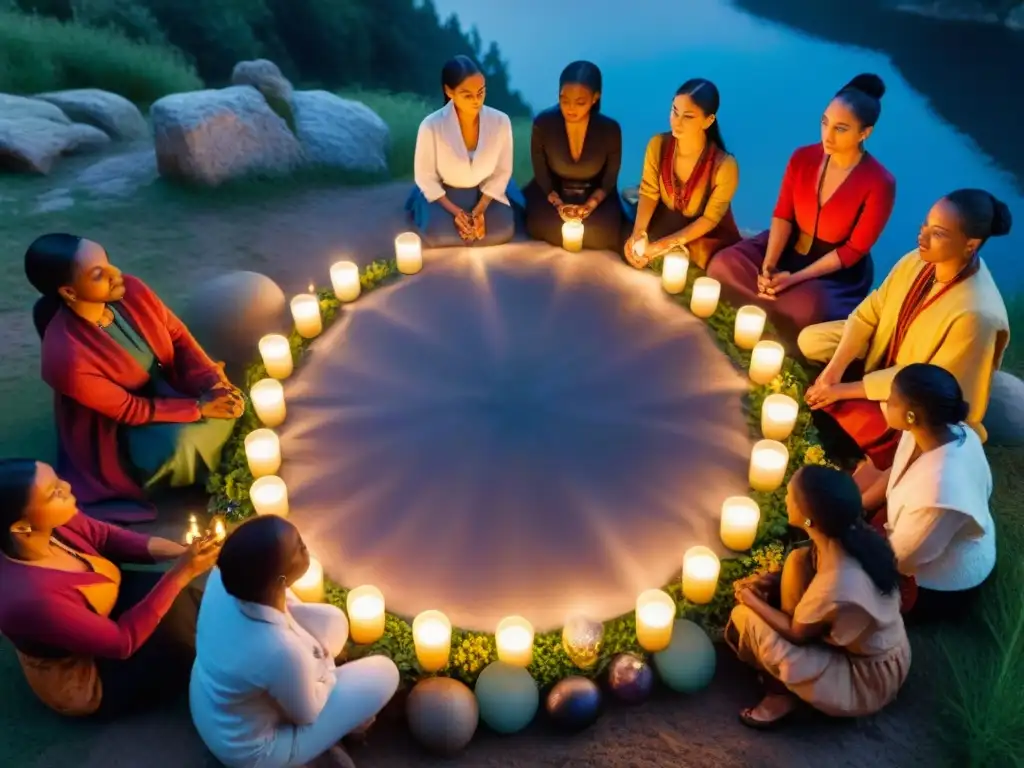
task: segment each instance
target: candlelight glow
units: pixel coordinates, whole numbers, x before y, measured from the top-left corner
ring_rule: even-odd
[[[254,430],[247,435],[244,441],[244,445],[247,461],[251,472],[254,478],[276,474],[281,466],[281,454],[279,437],[270,429],[263,428]]]
[[[744,496],[733,496],[726,499],[722,507],[720,534],[723,544],[730,549],[736,551],[745,551],[752,547],[757,534],[760,517],[760,508],[754,500]]]
[[[566,251],[573,252],[580,252],[583,247],[583,242],[585,230],[583,222],[578,220],[571,219],[563,223],[562,228],[563,247]]]
[[[758,306],[748,305],[740,308],[737,312],[734,331],[734,341],[737,346],[743,349],[753,349],[760,339],[763,332],[767,317],[765,311]]]
[[[280,425],[286,419],[286,406],[283,387],[278,379],[270,378],[265,378],[253,385],[250,390],[250,398],[257,416],[266,427],[272,428]]]
[[[309,566],[305,574],[292,585],[291,589],[298,598],[305,602],[321,602],[324,597],[324,577],[322,565],[316,558],[311,557]]]
[[[339,261],[331,266],[330,275],[334,292],[339,301],[350,302],[359,297],[361,290],[359,267],[352,261]]]
[[[770,492],[775,490],[782,485],[789,460],[789,452],[785,445],[775,440],[765,439],[756,443],[752,450],[749,471],[749,480],[751,488],[758,491]]]
[[[274,514],[284,517],[288,516],[289,506],[287,488],[284,481],[276,475],[269,475],[256,479],[250,488],[250,498],[256,513],[261,515]]]
[[[785,350],[779,342],[763,340],[756,343],[751,354],[749,369],[749,378],[757,384],[765,385],[772,381],[781,371],[785,357]]]
[[[382,592],[374,586],[364,585],[351,590],[347,595],[346,606],[350,628],[350,635],[353,641],[358,644],[371,644],[380,638],[385,630],[385,601]]]
[[[319,302],[315,294],[311,293],[296,295],[291,301],[290,305],[297,332],[303,337],[308,339],[316,337],[322,332],[323,326]]]
[[[277,334],[270,334],[261,338],[259,342],[259,348],[263,362],[269,376],[275,379],[285,379],[293,372],[293,361],[289,341],[285,336]]]
[[[786,440],[794,430],[799,411],[799,405],[793,398],[783,394],[773,394],[764,399],[762,404],[761,425],[763,438],[779,441]]]
[[[495,635],[498,659],[503,662],[514,665],[525,667],[529,665],[532,659],[534,636],[534,630],[532,624],[521,616],[511,616],[504,619],[498,624]]]
[[[671,641],[672,629],[676,615],[676,604],[670,595],[659,589],[651,589],[645,591],[638,596],[635,610],[637,639],[642,648],[650,652],[655,652],[665,649]]]
[[[703,319],[709,318],[715,313],[720,299],[721,285],[716,279],[702,275],[694,281],[690,306],[691,312],[696,316]]]
[[[720,568],[719,558],[709,548],[702,546],[693,546],[685,553],[684,558],[682,581],[683,596],[691,602],[698,604],[707,604],[713,599],[717,587]]]
[[[435,610],[422,612],[414,619],[412,628],[416,655],[421,668],[426,672],[436,672],[448,665],[451,645],[451,623],[443,613]]]
[[[421,239],[416,233],[406,232],[397,236],[395,240],[395,251],[398,270],[404,274],[414,274],[422,270],[422,246]]]
[[[662,284],[665,291],[670,294],[677,294],[683,291],[686,286],[689,263],[689,259],[687,253],[670,253],[664,257],[662,272]]]

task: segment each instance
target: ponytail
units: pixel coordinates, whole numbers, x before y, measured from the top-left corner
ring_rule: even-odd
[[[885,595],[889,595],[899,588],[899,573],[895,554],[888,540],[880,533],[861,518],[844,529],[836,537],[845,552],[858,562],[878,590]]]
[[[718,149],[724,153],[728,151],[727,150],[721,133],[719,119],[718,121],[717,116],[715,120],[706,131],[706,140],[715,145]]]
[[[51,296],[43,296],[36,301],[33,307],[33,322],[38,335],[41,340],[44,338],[46,329],[55,316],[60,310],[62,303],[58,298]]]

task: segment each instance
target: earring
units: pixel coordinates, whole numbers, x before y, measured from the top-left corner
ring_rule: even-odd
[[[908,411],[906,415],[906,420],[909,425],[912,425],[916,423],[916,416],[914,412]]]
[[[32,533],[32,526],[28,523],[19,523],[12,526],[11,530],[13,533],[25,535]]]
[[[805,528],[809,528],[812,527],[812,522],[809,518],[805,518],[804,522],[803,524]]]
[[[286,584],[287,580],[285,575],[280,575],[277,580],[278,580],[282,587],[286,586]]]

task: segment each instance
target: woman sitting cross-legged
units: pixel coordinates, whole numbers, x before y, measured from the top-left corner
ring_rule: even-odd
[[[384,656],[374,656],[336,666],[335,661],[347,643],[348,623],[342,610],[326,604],[302,604],[287,589],[307,571],[311,559],[299,532],[291,523],[274,515],[249,519],[228,536],[215,571],[210,576],[199,619],[196,662],[192,672],[190,698],[193,721],[204,742],[220,761],[233,768],[295,768],[319,759],[318,766],[348,766],[352,763],[338,744],[343,737],[364,727],[391,699],[400,681],[397,666]]]
[[[621,162],[622,142],[620,124],[600,112],[602,77],[600,69],[589,61],[577,61],[568,65],[562,73],[559,82],[559,104],[540,113],[534,121],[531,142],[531,150],[534,179],[524,190],[526,205],[526,227],[531,238],[562,246],[562,224],[571,218],[585,221],[583,245],[586,249],[619,251],[623,238],[624,216],[618,190],[618,178]]]
[[[145,493],[164,483],[176,487],[191,485],[219,464],[221,451],[245,405],[241,393],[227,381],[220,366],[213,364],[182,323],[146,284],[114,267],[100,244],[69,234],[48,234],[36,239],[25,254],[25,271],[29,282],[42,294],[34,309],[34,322],[42,340],[42,379],[54,390],[58,448],[58,472],[70,482],[85,512],[97,518],[121,522],[138,522],[156,517]]]
[[[850,475],[826,466],[807,465],[796,472],[789,483],[787,498],[789,525],[805,530],[811,540],[809,546],[792,550],[780,572],[736,582],[738,605],[733,609],[724,638],[742,660],[764,673],[767,693],[758,705],[740,713],[742,723],[760,730],[776,725],[793,712],[801,701],[825,714],[837,717],[856,717],[875,713],[894,699],[907,677],[912,656],[900,611],[899,577],[893,552],[887,540],[863,520],[860,491]]]
[[[634,228],[624,247],[625,258],[635,268],[643,268],[653,259],[663,256],[674,249],[687,249],[692,262],[702,268],[706,267],[710,258],[721,249],[736,243],[741,238],[730,207],[739,182],[739,171],[736,159],[726,151],[717,115],[720,102],[719,90],[711,81],[696,77],[680,86],[672,102],[670,116],[670,133],[655,135],[647,145]]]
[[[405,206],[426,247],[450,247],[466,245],[494,245],[509,242],[515,234],[515,214],[511,205],[524,206],[522,195],[511,180],[513,168],[513,139],[511,123],[508,115],[484,105],[486,80],[478,65],[467,56],[458,55],[444,65],[441,77],[445,107],[425,117],[419,128],[415,147],[414,170],[415,185]]]
[[[894,377],[886,407],[888,425],[902,434],[891,470],[879,473],[867,464],[855,476],[862,489],[864,506],[876,528],[886,533],[894,550],[903,580],[903,611],[918,620],[961,617],[996,565],[995,525],[988,506],[993,487],[992,474],[979,436],[964,423],[969,410],[956,378],[942,367],[925,364],[910,364]]]
[[[988,237],[1008,234],[1012,220],[1006,205],[981,189],[963,189],[950,193],[932,207],[918,237],[918,249],[906,255],[847,320],[820,324],[805,329],[798,338],[799,349],[809,361],[827,364],[805,396],[810,408],[827,412],[881,471],[891,467],[900,435],[888,425],[880,405],[889,398],[892,380],[901,367],[914,363],[931,363],[949,370],[957,379],[971,408],[965,421],[985,440],[982,422],[988,405],[993,374],[998,369],[1009,338],[1009,319],[1001,294],[979,253]]]
[[[74,716],[123,714],[161,705],[171,697],[184,692],[194,658],[196,623],[201,593],[189,583],[214,565],[220,546],[216,540],[203,538],[186,548],[171,541],[127,531],[81,514],[71,488],[49,465],[25,459],[0,459],[0,631],[14,646],[28,684],[41,701],[60,714]],[[176,560],[167,572],[120,570],[120,565]]]

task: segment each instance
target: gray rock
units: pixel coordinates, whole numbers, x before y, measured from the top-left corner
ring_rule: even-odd
[[[107,133],[95,127],[82,123],[73,123],[67,127],[69,144],[63,154],[75,154],[96,151],[105,147],[111,143],[111,138]]]
[[[993,377],[988,408],[982,421],[988,436],[987,444],[994,446],[1015,447],[1024,446],[1024,381],[1006,372],[997,371]]]
[[[33,98],[0,93],[0,118],[7,119],[13,119],[25,117],[33,117],[50,120],[57,123],[68,125],[71,121],[60,108],[48,102]]]
[[[248,175],[284,175],[302,165],[303,153],[298,141],[283,119],[272,110],[259,92],[250,86],[233,86],[219,90],[208,90],[170,95],[159,100],[151,107],[158,170],[162,176],[213,186]]]
[[[147,148],[100,159],[80,172],[74,179],[76,186],[83,188],[93,197],[128,197],[138,189],[151,183],[158,178],[155,154],[151,148]]]
[[[285,78],[277,65],[266,59],[249,60],[236,63],[231,76],[231,84],[239,86],[245,85],[254,87],[262,93],[268,99],[279,99],[290,105],[293,93],[292,84]]]
[[[88,126],[65,125],[45,118],[36,117],[0,118],[0,169],[48,175],[56,160],[64,153],[73,151],[80,146],[95,140],[95,136],[87,136],[87,131],[79,130]]]
[[[388,126],[374,111],[360,102],[344,99],[326,91],[297,91],[293,96],[296,131],[308,163],[315,166],[374,174],[387,173],[387,154],[390,138]]]
[[[135,105],[123,97],[116,94],[98,89],[78,89],[39,94],[35,97],[53,104],[61,109],[72,121],[90,124],[105,131],[112,139],[123,141],[128,141],[146,138],[150,132],[145,119]]]

